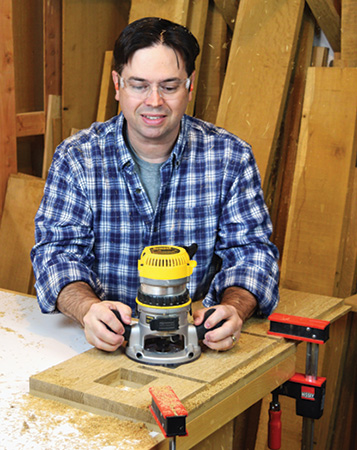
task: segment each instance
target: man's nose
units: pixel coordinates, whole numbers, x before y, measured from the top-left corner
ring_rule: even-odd
[[[145,103],[152,106],[159,106],[163,104],[165,102],[164,101],[160,94],[159,90],[157,86],[153,86],[147,98],[146,99]]]

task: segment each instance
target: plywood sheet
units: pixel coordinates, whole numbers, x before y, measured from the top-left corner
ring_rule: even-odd
[[[268,0],[263,3],[259,0],[242,0],[239,5],[231,49],[217,117],[217,125],[222,126],[251,144],[261,173],[264,187],[268,177],[279,132],[289,84],[293,62],[302,20],[302,16],[305,2],[301,0]]]
[[[121,349],[114,353],[108,353],[93,349],[32,377],[30,381],[30,392],[63,401],[68,401],[80,408],[85,408],[89,407],[98,411],[145,422],[154,422],[148,409],[151,402],[151,397],[148,390],[150,386],[170,385],[183,403],[214,385],[215,385],[246,366],[262,358],[263,363],[266,355],[278,345],[278,341],[259,336],[246,335],[242,336],[238,344],[230,352],[216,352],[205,348],[200,358],[192,363],[186,364],[173,369],[160,366],[148,366],[129,360]]]
[[[43,194],[44,180],[35,177],[18,174],[10,176],[7,189],[4,210],[0,228],[0,287],[11,290],[26,293],[29,291],[32,271],[32,267],[30,257],[30,251],[34,243],[34,218]]]
[[[356,158],[357,82],[357,68],[309,68],[308,73],[296,167],[293,184],[286,239],[281,271],[281,287],[327,295],[337,295],[341,272],[343,252],[351,203],[351,191]]]

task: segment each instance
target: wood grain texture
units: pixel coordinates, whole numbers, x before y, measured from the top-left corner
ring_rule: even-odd
[[[340,281],[344,243],[346,237],[348,212],[350,207],[353,169],[356,159],[356,138],[357,68],[309,68],[305,97],[296,168],[294,178],[285,247],[281,270],[281,286],[288,288],[328,295],[337,295]]]
[[[62,10],[61,1],[55,0],[47,0],[43,2],[43,13],[44,65],[44,105],[46,113],[49,97],[49,95],[61,95],[62,73]]]
[[[114,353],[108,353],[93,349],[31,377],[30,382],[30,392],[36,395],[59,400],[77,407],[132,420],[139,420],[153,426],[153,419],[148,410],[151,400],[148,390],[149,386],[171,385],[189,413],[187,426],[189,437],[179,441],[183,449],[189,449],[226,424],[254,404],[295,373],[295,356],[296,344],[280,338],[267,336],[268,321],[261,319],[249,319],[239,342],[230,352],[215,352],[203,347],[203,353],[197,361],[171,369],[160,366],[148,366],[129,360],[121,349]],[[278,311],[307,315],[314,318],[329,317],[337,315],[336,311],[343,306],[343,300],[282,289],[282,299]],[[167,442],[161,442],[157,448],[164,449]]]
[[[332,48],[335,52],[339,52],[341,48],[341,36],[340,32],[341,24],[341,19],[340,15],[337,11],[335,6],[333,0],[306,0],[319,25],[324,33]]]
[[[45,113],[42,111],[38,111],[35,112],[20,113],[16,115],[16,133],[17,137],[33,136],[38,135],[43,135],[45,131]]]
[[[283,254],[286,231],[293,179],[295,167],[301,119],[302,108],[306,82],[307,70],[311,63],[313,44],[315,29],[315,22],[310,11],[305,8],[296,57],[282,128],[279,140],[280,142],[274,164],[275,170],[272,170],[268,192],[265,199],[269,209],[273,226],[273,231],[272,240],[278,247],[281,259]]]
[[[103,122],[111,118],[116,114],[118,107],[118,103],[115,99],[115,92],[112,77],[113,51],[106,51],[104,57],[102,72],[100,91],[97,114],[96,121]]]
[[[186,109],[186,114],[193,115],[195,110],[195,104],[197,93],[197,87],[200,83],[202,54],[202,48],[204,44],[206,24],[207,20],[209,0],[195,0],[190,2],[188,15],[186,24],[187,28],[191,31],[196,38],[200,46],[201,51],[196,60],[195,66],[195,78],[194,89],[192,92],[192,99],[188,105]]]
[[[9,175],[17,171],[16,124],[15,89],[14,56],[13,40],[12,21],[12,0],[6,0],[1,3],[0,10],[0,96],[1,100],[0,105],[0,218],[2,213],[5,197],[7,182]]]
[[[170,385],[183,403],[195,394],[202,395],[209,385],[214,384],[223,379],[251,361],[267,353],[277,345],[276,341],[261,337],[245,335],[231,352],[219,353],[205,349],[200,358],[195,362],[172,369],[159,366],[148,366],[142,365],[128,359],[124,353],[123,348],[111,354],[94,349],[88,351],[31,378],[30,383],[30,390],[35,393],[41,392],[59,400],[65,400],[76,403],[78,407],[89,406],[103,412],[109,412],[116,415],[146,422],[154,423],[148,408],[151,398],[148,390],[150,386]],[[86,375],[84,379],[81,373],[84,367]]]
[[[214,0],[214,3],[222,16],[226,24],[231,30],[233,32],[234,30],[237,14],[239,0]]]
[[[34,243],[34,218],[40,203],[43,194],[44,180],[35,177],[19,174],[13,175],[9,178],[3,215],[0,228],[0,288],[26,293],[31,289],[30,283],[32,279],[32,267],[30,257],[30,251]]]
[[[348,212],[346,236],[344,244],[341,271],[341,275],[338,288],[338,296],[342,297],[346,297],[357,293],[357,168],[354,168],[352,177],[353,179],[352,183],[351,202],[350,201],[351,206]]]
[[[88,127],[95,121],[97,113],[103,58],[105,51],[113,49],[115,41],[127,23],[129,11],[129,1],[108,0],[104,2],[100,0],[92,0],[89,7],[88,2],[84,0],[73,1],[69,0],[63,0],[63,39],[62,43],[63,49],[62,94],[62,138],[68,137],[72,128],[82,129]]]
[[[130,17],[129,22],[131,22],[144,17],[150,17],[154,16],[159,17],[173,21],[182,25],[186,25],[187,21],[189,6],[189,0],[145,0],[145,3],[141,0],[131,0]]]
[[[47,115],[45,137],[44,153],[43,157],[42,172],[42,178],[45,179],[47,178],[48,171],[50,167],[54,153],[57,146],[61,141],[62,134],[61,131],[61,119],[62,115],[61,100],[61,96],[57,95],[49,95],[49,100],[48,102]]]
[[[217,125],[225,128],[251,144],[262,178],[263,187],[266,187],[277,139],[279,133],[300,29],[305,1],[298,0],[266,0],[263,5],[260,0],[242,0],[239,5],[231,49],[217,117]]]
[[[211,123],[215,123],[218,109],[220,96],[225,74],[225,65],[228,55],[228,40],[226,23],[215,5],[210,2],[208,10],[204,42],[201,49],[202,55],[199,83],[196,83],[196,89],[195,116]]]
[[[342,4],[341,19],[341,59],[347,63],[349,67],[357,67],[357,2],[354,0],[343,0]]]

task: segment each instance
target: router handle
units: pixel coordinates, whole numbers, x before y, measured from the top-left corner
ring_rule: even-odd
[[[117,310],[112,310],[112,311],[114,314],[116,316],[123,326],[125,331],[124,332],[123,336],[126,341],[128,341],[130,337],[131,331],[131,325],[128,325],[123,322],[121,318],[120,312]],[[113,331],[107,324],[106,326],[109,330],[113,332]]]
[[[211,308],[213,309],[209,309],[205,312],[204,319],[200,325],[196,326],[196,328],[198,340],[203,340],[205,336],[206,332],[208,332],[218,328],[222,326],[225,321],[226,320],[221,321],[212,328],[208,329],[204,327],[204,324],[210,315],[214,313],[215,309],[216,308]]]

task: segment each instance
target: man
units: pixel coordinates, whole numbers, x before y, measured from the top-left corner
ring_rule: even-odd
[[[269,241],[271,223],[263,198],[258,170],[249,145],[222,129],[184,114],[192,95],[195,78],[195,61],[200,48],[193,35],[185,27],[157,18],[145,18],[130,24],[118,38],[114,51],[115,66],[112,75],[117,99],[123,113],[104,123],[96,123],[63,142],[56,151],[48,177],[42,202],[36,217],[36,243],[31,254],[35,273],[38,299],[42,311],[46,313],[60,311],[82,324],[88,342],[102,350],[113,351],[123,343],[123,327],[111,310],[118,310],[126,324],[130,323],[138,285],[137,261],[144,247],[159,244],[186,246],[197,242],[196,265],[188,287],[193,300],[204,298],[204,307],[215,306],[216,310],[205,323],[207,329],[225,319],[224,325],[207,333],[204,343],[212,349],[223,350],[231,348],[239,337],[243,322],[255,312],[268,315],[278,303],[278,251]],[[205,307],[194,314],[196,325],[202,323]]]

